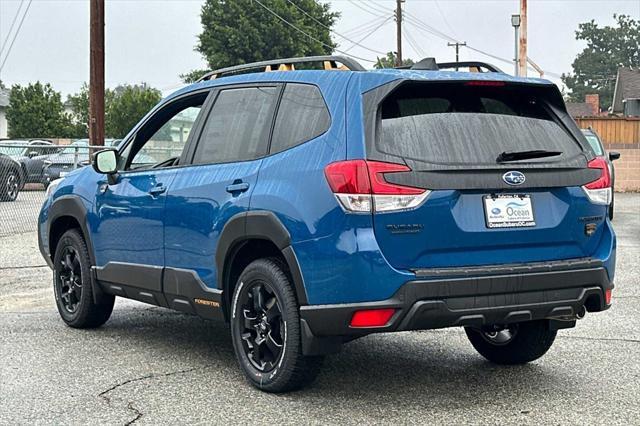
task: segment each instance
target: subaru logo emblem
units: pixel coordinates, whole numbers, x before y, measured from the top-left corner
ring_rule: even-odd
[[[520,185],[524,183],[526,179],[524,174],[518,171],[509,171],[502,176],[502,180],[509,185]]]

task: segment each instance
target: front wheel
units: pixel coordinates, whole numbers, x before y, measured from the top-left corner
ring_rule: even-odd
[[[267,392],[284,392],[298,389],[312,382],[320,371],[322,357],[305,357],[302,352],[299,310],[294,291],[280,263],[274,259],[260,259],[253,262],[243,271],[234,289],[231,307],[231,326],[232,340],[236,357],[245,376],[252,385]]]
[[[548,329],[546,321],[531,321],[526,322],[510,324],[502,328],[465,328],[466,333],[469,340],[478,353],[488,360],[497,364],[524,364],[535,360],[541,357],[547,352],[554,342],[557,332]]]
[[[54,257],[54,291],[58,310],[61,317],[66,324],[74,328],[93,328],[101,326],[110,318],[116,297],[110,295],[104,295],[99,303],[94,303],[90,274],[91,263],[87,247],[82,234],[76,229],[71,229],[63,234],[56,247]]]

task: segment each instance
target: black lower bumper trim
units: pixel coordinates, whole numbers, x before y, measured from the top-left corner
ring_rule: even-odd
[[[603,266],[593,264],[589,268],[569,270],[565,269],[537,272],[428,280],[417,280],[408,282],[401,287],[392,298],[375,302],[333,305],[313,305],[301,307],[301,315],[315,336],[342,336],[352,338],[376,332],[430,329],[457,326],[479,326],[491,324],[502,324],[549,318],[571,317],[584,308],[592,312],[608,309],[604,296],[605,291],[613,287]],[[375,308],[394,308],[398,311],[384,327],[366,328],[352,328],[349,324],[355,311]]]

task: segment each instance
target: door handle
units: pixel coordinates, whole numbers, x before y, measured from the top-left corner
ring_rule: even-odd
[[[247,191],[249,188],[249,184],[244,182],[237,182],[239,183],[234,183],[229,185],[226,187],[226,191],[233,194],[234,193],[241,193]]]
[[[151,189],[147,192],[153,196],[156,196],[161,194],[165,192],[167,188],[161,184],[159,184]]]

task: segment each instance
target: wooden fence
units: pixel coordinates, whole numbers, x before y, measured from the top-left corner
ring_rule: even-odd
[[[579,118],[575,120],[580,128],[586,128],[591,127],[600,137],[603,141],[606,150],[620,151],[621,155],[621,159],[615,162],[616,183],[614,188],[618,191],[640,191],[640,118],[609,117],[595,117],[591,118]]]
[[[590,127],[598,134],[605,144],[608,149],[627,149],[640,148],[640,118],[606,117],[596,117],[594,118],[577,118],[576,122],[580,128],[586,128]]]

